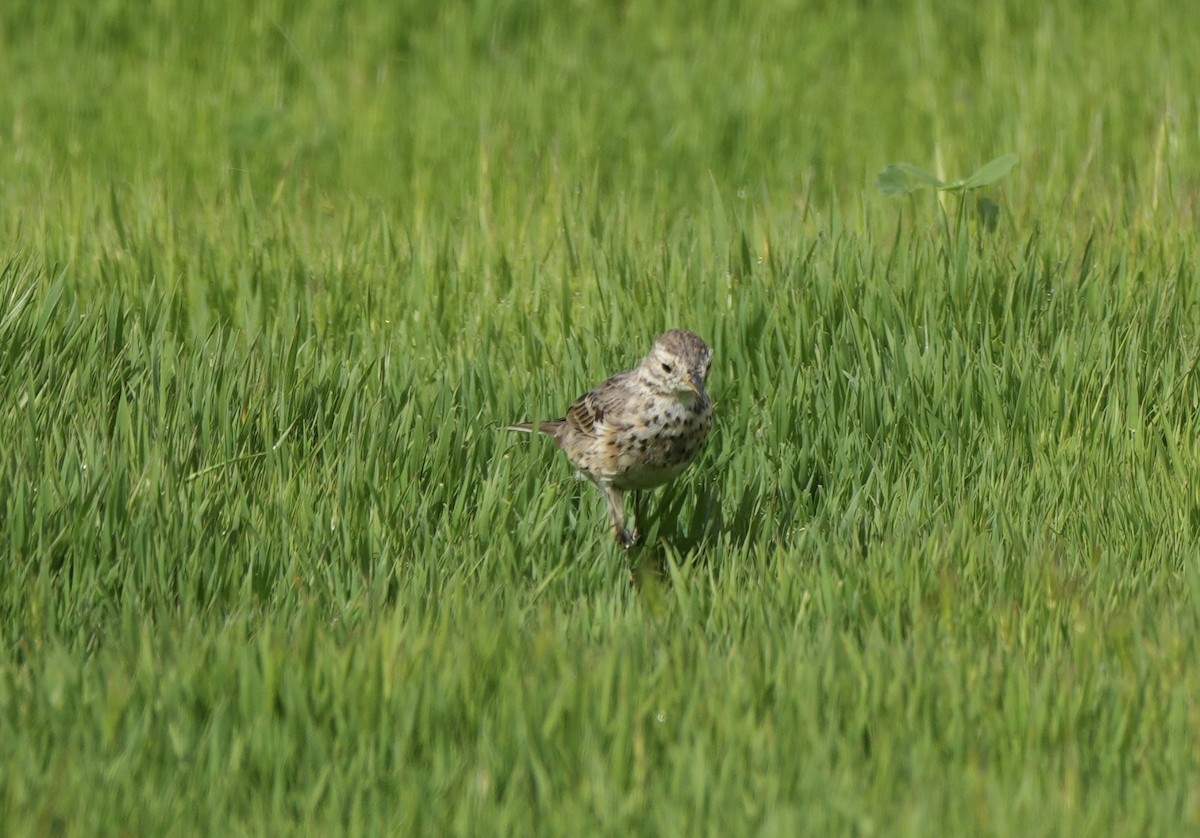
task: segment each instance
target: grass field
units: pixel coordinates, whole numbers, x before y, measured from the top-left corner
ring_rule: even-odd
[[[5,835],[336,834],[1186,835],[1200,831],[1200,286],[1200,31],[1189,3],[1154,0],[1116,9],[1079,2],[557,2],[34,2],[0,4],[0,829]],[[636,362],[663,329],[690,327],[713,344],[718,425],[698,465],[647,503],[647,542],[626,556],[612,541],[601,500],[548,444],[500,431],[507,421],[552,417],[605,375]],[[994,230],[976,221],[975,195],[882,196],[875,175],[904,160],[950,181],[1007,152],[1019,166],[983,193],[1002,210]]]

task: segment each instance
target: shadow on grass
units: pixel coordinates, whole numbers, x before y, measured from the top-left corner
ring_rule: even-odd
[[[825,479],[822,471],[814,470],[801,480],[785,484],[765,474],[744,487],[733,504],[723,503],[718,486],[710,481],[702,485],[690,515],[684,514],[689,504],[688,493],[681,489],[668,489],[642,498],[643,540],[628,552],[629,563],[634,577],[653,568],[658,575],[665,576],[668,550],[685,557],[686,563],[709,566],[719,575],[723,556],[756,546],[784,543],[798,524],[811,518],[819,506]]]

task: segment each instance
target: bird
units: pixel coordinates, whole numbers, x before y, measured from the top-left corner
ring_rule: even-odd
[[[696,333],[677,328],[662,334],[636,368],[616,374],[576,400],[560,420],[508,424],[507,430],[549,435],[582,477],[594,483],[604,495],[617,543],[628,551],[640,538],[637,495],[633,494],[633,530],[625,527],[624,494],[658,488],[683,473],[701,453],[714,421],[714,405],[705,388],[713,356],[711,348]]]

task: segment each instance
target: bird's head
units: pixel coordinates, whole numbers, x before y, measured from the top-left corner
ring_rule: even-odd
[[[671,330],[659,337],[641,365],[644,371],[661,391],[685,398],[705,395],[704,389],[712,358],[712,350],[704,341],[692,332],[684,330]]]

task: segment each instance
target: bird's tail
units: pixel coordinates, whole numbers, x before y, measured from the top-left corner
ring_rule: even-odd
[[[506,430],[529,433],[533,433],[537,432],[551,436],[557,436],[557,432],[563,423],[560,419],[555,421],[546,421],[535,423],[526,422],[511,424],[505,427]]]

